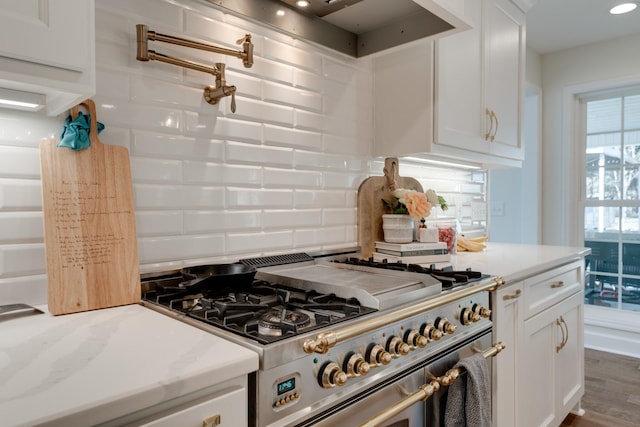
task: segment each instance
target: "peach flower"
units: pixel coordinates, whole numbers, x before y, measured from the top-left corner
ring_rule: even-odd
[[[398,189],[393,194],[401,204],[405,205],[407,211],[412,218],[418,221],[429,216],[432,206],[428,201],[426,195],[423,193],[412,190]]]

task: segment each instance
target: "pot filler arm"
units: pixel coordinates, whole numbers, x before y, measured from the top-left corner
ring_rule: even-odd
[[[136,24],[137,42],[137,52],[136,59],[145,62],[152,60],[156,60],[170,64],[187,68],[214,75],[216,79],[215,86],[207,86],[204,90],[204,98],[209,104],[216,105],[220,99],[226,96],[231,96],[231,111],[235,113],[236,108],[235,99],[236,86],[226,84],[225,63],[216,63],[213,67],[195,62],[162,54],[148,49],[148,40],[158,41],[201,50],[237,57],[242,60],[245,68],[250,68],[253,64],[253,45],[251,41],[251,34],[247,34],[235,43],[243,46],[243,50],[235,50],[168,35],[161,34],[148,30],[148,26],[143,24]]]

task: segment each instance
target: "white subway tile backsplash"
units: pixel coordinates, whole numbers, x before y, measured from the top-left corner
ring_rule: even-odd
[[[323,182],[322,174],[318,172],[290,170],[283,169],[265,168],[264,173],[264,183],[265,187],[283,187],[290,188],[292,183],[296,183],[296,188],[315,188],[320,189]]]
[[[227,249],[229,254],[234,254],[249,253],[257,251],[265,251],[279,249],[286,250],[292,247],[293,243],[293,231],[288,230],[286,231],[263,232],[257,233],[230,233],[227,240],[228,244]]]
[[[133,140],[131,152],[132,156],[175,159],[198,159],[202,161],[218,160],[222,160],[223,156],[223,142],[218,140],[188,138],[184,137],[134,131],[133,136]]]
[[[370,158],[373,119],[371,60],[355,59],[317,46],[231,14],[213,2],[187,0],[96,0],[96,22],[97,116],[107,129],[99,135],[103,143],[124,146],[130,150],[141,272],[168,270],[205,263],[227,262],[241,258],[305,250],[327,250],[357,246],[357,188],[368,175],[382,176],[384,160]],[[66,114],[49,117],[0,109],[0,301],[46,303],[46,286],[38,145],[42,138],[59,138]],[[136,61],[135,24],[148,24],[150,30],[239,49],[234,41],[251,32],[254,45],[254,66],[246,69],[238,58],[152,41],[149,48],[207,64],[225,62],[227,84],[237,86],[237,112],[230,112],[231,96],[212,106],[203,99],[203,88],[216,82],[214,76],[155,61]],[[442,218],[458,217],[465,227],[482,227],[481,204],[486,205],[485,173],[439,169],[402,159],[401,176],[414,176],[425,186],[446,195],[451,207]]]
[[[268,165],[275,166],[288,166],[293,164],[294,153],[293,149],[284,147],[269,147],[252,144],[248,144],[237,142],[228,141],[226,145],[226,161],[230,163],[255,163],[257,158],[262,166]]]
[[[322,221],[324,226],[349,225],[354,224],[357,220],[357,210],[352,208],[348,209],[324,209],[322,212]]]
[[[322,211],[319,209],[307,209],[303,210],[268,210],[263,213],[264,221],[264,227],[268,229],[271,228],[285,228],[287,229],[303,227],[312,227],[316,228],[322,226]]]
[[[197,234],[217,232],[224,232],[242,230],[254,230],[262,227],[262,216],[261,211],[252,210],[242,211],[233,211],[228,209],[223,211],[184,211],[184,230],[185,234]]]
[[[324,226],[321,230],[320,228],[310,229],[296,230],[294,238],[295,240],[295,245],[299,247],[324,245],[339,242],[343,242],[345,245],[349,242],[346,240],[347,234],[345,227],[330,227]]]
[[[0,146],[0,176],[4,177],[27,178],[40,178],[40,164],[39,149],[34,147],[22,147]]]
[[[290,64],[294,66],[294,72],[298,69],[305,69],[313,71],[319,74],[322,67],[322,60],[320,56],[314,52],[307,50],[294,47],[285,43],[270,39],[265,39],[264,44],[264,51],[263,53],[266,58],[272,59]]]
[[[36,275],[45,273],[45,253],[43,244],[21,244],[17,245],[0,245],[0,278],[24,275]]]
[[[220,234],[213,235],[189,235],[181,236],[138,238],[139,255],[140,263],[145,264],[156,262],[172,261],[176,259],[176,253],[180,252],[180,257],[184,260],[214,256],[222,256],[225,252],[224,236]]]
[[[183,171],[183,164],[180,160],[159,159],[137,158],[135,157],[131,159],[132,180],[141,183],[178,183],[182,181]]]
[[[41,209],[42,203],[42,195],[41,184],[39,180],[0,179],[0,210],[28,210]]]
[[[322,111],[322,95],[306,90],[269,82],[264,82],[263,99],[268,102],[273,102],[277,104],[286,104],[298,108],[306,109],[314,111]]]
[[[1,228],[0,237],[0,244],[9,243],[31,243],[43,241],[43,221],[42,212],[4,212],[0,211],[0,224]]]
[[[162,236],[173,235],[179,235],[183,233],[183,220],[184,214],[182,210],[166,211],[145,211],[139,210],[135,213],[136,223],[136,233],[138,237]]]
[[[192,161],[185,162],[184,177],[185,183],[192,184],[196,184],[239,185],[245,185],[254,187],[262,184],[263,178],[263,171],[261,167],[257,166],[234,166],[212,163],[208,163]]]
[[[321,151],[322,149],[322,134],[317,132],[312,132],[289,128],[264,124],[264,142],[275,145],[284,145],[299,148]]]
[[[347,202],[349,194],[343,190],[333,191],[299,190],[294,192],[294,207],[299,209],[318,208],[335,208],[348,206]]]
[[[233,118],[244,119],[259,122],[264,122],[291,126],[293,123],[293,107],[281,105],[271,104],[263,101],[244,98],[236,97],[237,108]],[[225,99],[224,101],[229,101]]]
[[[128,0],[110,0],[106,1],[96,1],[96,17],[98,18],[102,10],[107,10],[119,15],[123,18],[129,18],[133,19],[139,23],[145,23],[151,25],[155,23],[166,27],[170,27],[176,30],[180,30],[182,25],[182,11],[181,7],[169,1],[139,0],[132,2]],[[110,28],[104,28],[103,31],[109,31]]]
[[[227,209],[237,209],[242,208],[249,209],[257,207],[270,208],[289,208],[293,207],[293,193],[290,189],[286,190],[260,189],[241,188],[233,187],[226,190]]]

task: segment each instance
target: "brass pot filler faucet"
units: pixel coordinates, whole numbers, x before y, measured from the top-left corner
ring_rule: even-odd
[[[253,64],[253,45],[251,41],[251,35],[247,34],[235,43],[243,46],[243,50],[234,50],[190,40],[149,31],[147,25],[137,23],[136,27],[137,39],[137,54],[136,59],[140,61],[155,60],[215,75],[215,86],[207,86],[204,90],[204,99],[210,104],[215,105],[222,97],[231,96],[231,111],[235,113],[236,109],[235,98],[236,86],[226,84],[225,63],[217,63],[212,67],[195,62],[166,55],[148,49],[148,40],[159,41],[177,45],[237,57],[242,60],[245,68],[250,68]]]

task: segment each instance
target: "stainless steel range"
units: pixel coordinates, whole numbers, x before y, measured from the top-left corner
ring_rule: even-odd
[[[407,396],[416,399],[415,393],[425,393],[425,387],[432,383],[430,393],[436,393],[442,381],[437,381],[460,357],[491,347],[490,292],[502,281],[473,271],[450,271],[420,266],[373,262],[359,259],[356,253],[348,253],[311,256],[303,253],[240,260],[241,265],[253,267],[256,271],[251,283],[238,289],[227,286],[194,289],[184,284],[190,281],[180,271],[143,277],[143,301],[145,305],[256,351],[259,355],[260,369],[250,377],[249,419],[252,427],[295,426],[342,426],[369,425],[392,426],[422,426],[427,418],[434,417],[423,403],[405,408]],[[379,411],[383,414],[367,424]],[[418,395],[418,402],[429,397]]]

